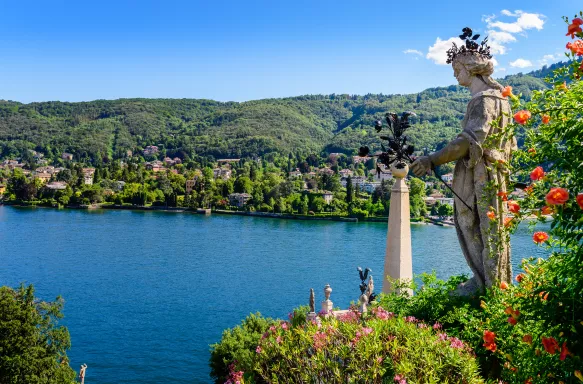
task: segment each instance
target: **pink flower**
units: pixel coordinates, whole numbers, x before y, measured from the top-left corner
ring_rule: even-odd
[[[448,337],[447,334],[443,333],[439,333],[438,335],[438,339],[439,341],[443,341],[447,340]]]
[[[451,337],[450,339],[449,337],[450,345],[451,347],[457,349],[463,349],[465,345],[464,344],[461,340],[455,337]]]
[[[412,323],[419,321],[413,316],[407,316],[406,318],[405,316],[405,321],[408,322],[414,322]]]
[[[423,323],[419,323],[418,326],[418,328],[424,329],[422,328],[428,328],[428,327],[427,325]]]
[[[259,346],[257,346],[256,351],[256,353],[260,354],[262,352],[262,348]]]
[[[285,330],[289,329],[288,328],[288,323],[286,322],[282,322],[281,324],[281,328]]]
[[[368,335],[372,333],[373,331],[373,329],[369,327],[366,327],[362,329],[363,333],[363,335]]]
[[[400,375],[396,374],[398,375],[395,375],[394,380],[395,382],[396,380],[397,384],[407,384],[407,382],[405,378]]]
[[[442,329],[442,325],[440,323],[436,322],[433,326],[433,329],[436,330]]]
[[[376,359],[379,364],[382,363],[383,359],[383,357],[379,357]]]
[[[276,340],[277,344],[281,344],[282,340],[281,336],[277,336]]]

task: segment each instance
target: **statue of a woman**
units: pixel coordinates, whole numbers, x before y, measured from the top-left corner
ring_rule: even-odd
[[[462,124],[462,132],[441,150],[418,158],[411,166],[413,172],[419,176],[426,174],[435,166],[456,161],[452,188],[460,197],[455,196],[454,214],[455,224],[461,248],[474,276],[460,287],[460,293],[467,294],[483,289],[501,281],[510,281],[512,277],[510,258],[510,247],[503,233],[505,204],[501,196],[505,196],[508,174],[506,166],[516,145],[516,141],[512,135],[503,134],[511,118],[511,109],[507,100],[501,93],[503,87],[491,77],[494,67],[488,51],[486,56],[475,50],[459,50],[454,46],[450,58],[454,71],[454,75],[460,85],[469,88],[471,96]],[[497,216],[492,221],[487,214],[493,208]],[[460,199],[470,206],[470,210]]]

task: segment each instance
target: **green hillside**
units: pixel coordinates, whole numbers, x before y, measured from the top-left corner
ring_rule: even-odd
[[[75,103],[61,102],[46,102],[25,104],[0,100],[0,158],[21,157],[31,149],[45,154],[47,159],[58,159],[63,151],[73,153],[76,160],[90,162],[127,156],[127,151],[138,153],[149,144],[159,146],[163,155],[194,159],[230,157],[255,157],[274,152],[304,154],[325,152],[340,152],[351,154],[361,145],[369,145],[374,149],[378,142],[372,123],[388,111],[414,110],[419,117],[409,135],[417,148],[436,148],[456,135],[469,97],[468,91],[458,86],[430,88],[417,94],[399,95],[368,94],[364,96],[348,95],[310,95],[280,99],[267,99],[240,103],[190,99],[135,99],[101,100]],[[500,80],[505,85],[512,85],[516,94],[522,92],[527,98],[532,90],[547,87],[542,79],[556,65],[523,75],[512,75]]]

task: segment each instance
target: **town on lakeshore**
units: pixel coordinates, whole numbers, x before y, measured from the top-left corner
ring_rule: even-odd
[[[57,160],[49,160],[40,152],[29,150],[27,158],[4,159],[0,164],[0,200],[7,204],[21,204],[50,207],[121,208],[136,207],[227,210],[246,212],[266,212],[304,216],[370,218],[387,216],[390,202],[389,191],[394,181],[391,170],[382,164],[377,165],[373,158],[334,153],[323,156],[311,155],[304,159],[295,157],[268,159],[218,159],[201,167],[177,157],[171,158],[165,155],[164,150],[155,145],[149,145],[135,154],[128,150],[126,158],[92,167],[75,160],[72,153],[63,152]],[[441,183],[432,175],[423,180],[411,177],[414,187],[411,198],[415,218],[447,223],[453,213],[453,195],[443,184],[451,186],[453,175],[449,172],[441,175]]]

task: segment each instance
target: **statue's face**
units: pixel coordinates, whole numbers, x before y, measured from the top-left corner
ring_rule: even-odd
[[[457,62],[456,62],[453,67],[454,71],[454,76],[457,80],[459,85],[467,87],[469,87],[471,83],[471,76],[465,67],[461,64]]]

